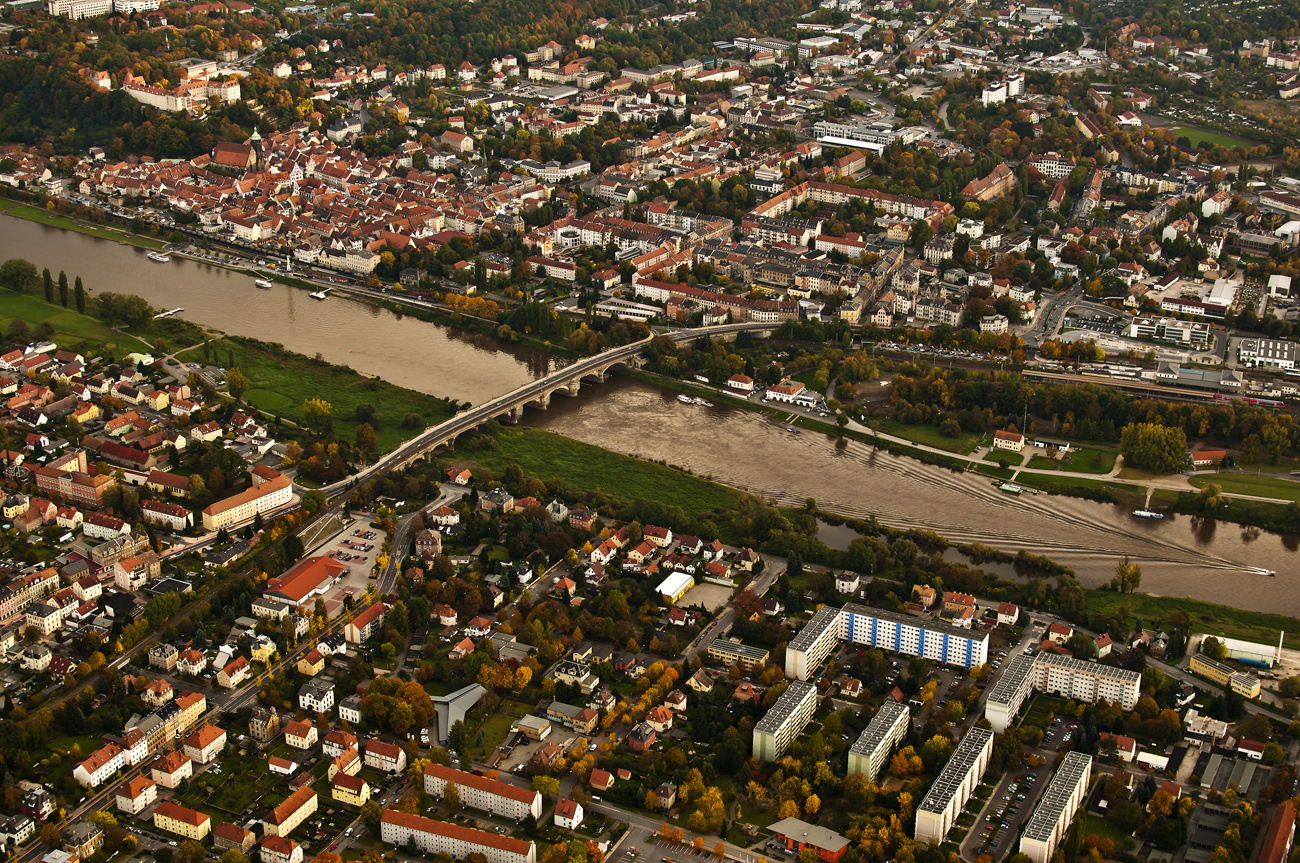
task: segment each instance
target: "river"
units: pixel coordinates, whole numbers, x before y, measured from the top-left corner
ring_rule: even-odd
[[[955,542],[980,542],[1013,552],[1023,548],[1073,567],[1086,587],[1107,583],[1121,554],[1143,565],[1142,591],[1225,603],[1242,608],[1300,616],[1300,585],[1296,582],[1297,538],[1177,515],[1154,522],[1132,518],[1128,508],[1048,495],[1012,497],[998,492],[986,477],[959,475],[856,443],[841,446],[817,433],[792,434],[752,413],[731,408],[682,405],[673,393],[617,376],[606,383],[587,388],[575,399],[553,399],[549,411],[528,411],[524,422],[615,451],[667,461],[794,506],[812,496],[824,509],[854,516],[873,514],[887,524],[935,530]],[[139,293],[158,307],[185,307],[185,318],[232,333],[281,342],[293,350],[326,358],[413,389],[477,403],[546,373],[553,365],[546,355],[341,299],[310,300],[303,291],[280,286],[268,291],[253,288],[250,277],[195,262],[151,263],[135,248],[0,216],[0,258],[22,256],[39,266],[82,275],[89,289]],[[1276,579],[1249,572],[1252,567],[1276,570]]]
[[[560,364],[543,351],[526,346],[508,345],[480,333],[428,323],[338,295],[322,301],[309,298],[305,290],[278,284],[267,290],[255,288],[252,275],[174,256],[167,264],[150,261],[145,250],[10,217],[0,217],[0,258],[23,257],[56,273],[63,269],[71,280],[79,274],[90,294],[103,291],[138,294],[161,310],[183,307],[182,318],[225,332],[283,344],[286,348],[312,357],[319,352],[326,360],[399,385],[477,404],[486,396],[507,391],[546,374]]]

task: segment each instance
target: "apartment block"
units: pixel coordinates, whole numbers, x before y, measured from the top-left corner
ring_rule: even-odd
[[[1084,801],[1091,776],[1092,756],[1073,751],[1066,754],[1029,821],[1021,837],[1020,852],[1026,854],[1035,863],[1048,863],[1075,814]]]
[[[541,819],[542,798],[540,793],[506,782],[487,778],[441,765],[431,763],[424,767],[424,786],[427,793],[440,799],[444,797],[448,785],[455,786],[462,805],[496,815],[505,816],[520,820],[529,815]]]
[[[907,707],[887,698],[877,713],[855,743],[850,747],[847,768],[849,773],[862,773],[868,782],[874,781],[898,744],[906,735],[910,720],[910,713]]]
[[[794,680],[754,728],[753,737],[753,757],[770,762],[778,759],[812,719],[817,705],[818,695],[817,685],[800,680]]]
[[[994,733],[988,729],[973,727],[961,741],[917,809],[914,836],[919,842],[934,843],[942,842],[976,787],[991,758]]]
[[[392,810],[385,810],[381,819],[380,834],[382,842],[401,848],[413,839],[418,850],[427,856],[446,853],[458,861],[473,853],[482,853],[488,863],[536,863],[536,852],[534,843]]]
[[[839,609],[823,605],[787,648],[785,674],[790,679],[805,680],[844,642],[866,645],[897,653],[927,658],[946,664],[970,668],[987,662],[988,635],[938,621],[919,618],[856,604],[848,604]]]
[[[1009,726],[1031,693],[1036,690],[1094,704],[1103,699],[1128,711],[1133,709],[1140,695],[1141,676],[1138,672],[1080,660],[1058,654],[1041,652],[1033,658],[1020,655],[1013,659],[990,692],[985,707],[985,715],[994,731],[1002,734]]]

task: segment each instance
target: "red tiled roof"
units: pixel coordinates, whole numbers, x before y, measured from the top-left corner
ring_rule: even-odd
[[[198,826],[210,821],[209,815],[179,805],[169,800],[165,800],[154,809],[154,816],[158,815],[192,825]]]
[[[274,809],[267,820],[274,824],[279,824],[283,823],[309,801],[316,798],[317,793],[309,787],[303,787],[296,790],[293,794]]]
[[[437,834],[471,844],[487,846],[509,853],[527,855],[533,843],[457,825],[392,810],[385,810],[381,819],[381,823],[395,824],[412,830]]]
[[[433,776],[458,785],[462,785],[531,805],[538,793],[509,783],[491,779],[437,764],[430,763],[424,767],[424,775]]]

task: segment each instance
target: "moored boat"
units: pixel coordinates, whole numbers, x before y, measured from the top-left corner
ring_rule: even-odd
[[[1133,510],[1132,515],[1140,518],[1159,519],[1163,519],[1163,514],[1144,509]]]
[[[170,259],[169,254],[155,252],[151,252],[146,256],[152,261],[160,263],[167,263]]]
[[[257,279],[254,283],[257,288],[264,289],[270,289],[273,287],[273,283],[268,280],[262,279]]]

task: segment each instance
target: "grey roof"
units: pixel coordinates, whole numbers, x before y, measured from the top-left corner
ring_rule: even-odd
[[[908,707],[887,698],[877,713],[852,746],[849,752],[860,755],[870,755],[885,739],[887,734],[902,717],[910,717]]]
[[[849,841],[843,836],[829,829],[808,823],[796,818],[785,818],[771,825],[770,830],[777,835],[784,836],[799,842],[832,852],[838,851],[846,847]]]
[[[937,813],[943,811],[986,745],[990,743],[994,735],[992,730],[976,726],[970,729],[957,747],[921,803],[917,810]]]
[[[487,690],[481,685],[475,683],[444,696],[435,696],[431,699],[435,707],[437,717],[438,739],[439,743],[445,742],[452,726],[457,720],[463,720],[468,711],[486,694]]]
[[[1031,657],[1020,654],[1013,658],[988,695],[987,703],[1008,705],[1014,693],[1021,689],[1026,680],[1033,671],[1034,661]]]
[[[754,728],[756,732],[775,734],[800,704],[807,698],[816,698],[817,688],[815,684],[809,682],[796,680],[791,682],[787,688]]]
[[[832,625],[837,625],[841,609],[837,609],[830,606],[823,606],[814,615],[810,622],[804,626],[788,646],[791,650],[805,651]]]
[[[1072,795],[1078,785],[1091,770],[1092,756],[1072,751],[1067,754],[1054,774],[1037,808],[1029,821],[1023,836],[1030,839],[1045,842],[1049,841],[1062,814],[1065,810]]]
[[[1127,683],[1140,683],[1141,674],[1137,671],[1080,660],[1071,657],[1053,653],[1041,653],[1036,656],[1034,661],[1038,663],[1058,666],[1066,668],[1073,673],[1086,673],[1123,681]]]

